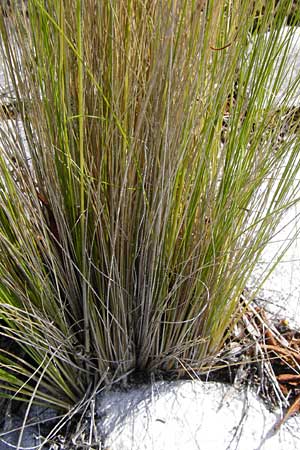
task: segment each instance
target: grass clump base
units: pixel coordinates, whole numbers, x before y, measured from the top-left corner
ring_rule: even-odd
[[[0,333],[13,344],[0,352],[0,380],[9,397],[31,403],[45,404],[68,411],[98,390],[133,373],[180,373],[183,369],[207,368],[220,352],[239,316],[240,298],[252,270],[286,209],[297,201],[297,188],[292,182],[299,170],[299,136],[294,112],[285,106],[298,88],[299,79],[292,81],[280,104],[274,105],[274,99],[285,79],[284,64],[294,31],[293,25],[282,42],[280,33],[292,2],[196,1],[75,1],[55,1],[29,0],[27,7],[14,8],[0,19],[1,47],[5,70],[14,88],[16,115],[0,133]],[[279,52],[283,55],[282,65],[276,63]],[[6,108],[2,108],[3,118],[7,119]],[[21,139],[21,123],[26,139]],[[278,139],[284,130],[286,139]]]

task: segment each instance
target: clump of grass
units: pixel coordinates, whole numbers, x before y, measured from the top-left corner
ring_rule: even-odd
[[[176,371],[183,366],[198,369],[207,366],[220,350],[234,321],[239,299],[254,266],[287,207],[296,201],[293,180],[299,168],[299,135],[292,128],[284,141],[277,140],[285,126],[280,117],[286,99],[274,109],[270,88],[276,93],[282,84],[284,66],[275,69],[276,56],[282,46],[280,33],[290,1],[266,2],[258,23],[254,13],[261,10],[262,2],[185,0],[179,1],[56,1],[28,0],[28,10],[13,10],[9,17],[0,19],[4,63],[16,93],[19,118],[0,130],[0,302],[1,334],[17,343],[23,354],[2,347],[0,356],[2,385],[13,398],[51,404],[66,410],[93,388],[126,376],[134,371]],[[297,89],[297,79],[290,87],[289,95]],[[21,139],[20,124],[24,127],[26,140]],[[291,41],[292,29],[286,36],[286,46]]]

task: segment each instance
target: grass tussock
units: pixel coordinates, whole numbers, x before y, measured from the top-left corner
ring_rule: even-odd
[[[0,354],[0,380],[8,394],[28,401],[45,402],[67,409],[95,386],[111,382],[135,370],[152,371],[176,371],[180,367],[200,368],[208,365],[221,349],[234,320],[239,299],[254,266],[287,207],[295,201],[296,188],[293,181],[299,169],[299,136],[296,123],[291,121],[293,110],[285,108],[289,98],[295,92],[299,80],[294,81],[279,105],[274,106],[273,94],[279,90],[285,76],[283,64],[275,70],[277,52],[287,49],[294,31],[292,26],[283,43],[279,36],[291,1],[270,2],[171,0],[84,1],[28,0],[28,9],[13,9],[0,19],[2,60],[14,86],[18,117],[0,130],[0,332],[10,344]],[[279,139],[289,120],[291,124],[285,139]],[[27,140],[21,138],[21,123]]]

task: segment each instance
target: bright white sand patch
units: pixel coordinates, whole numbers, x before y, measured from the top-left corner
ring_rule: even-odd
[[[272,429],[280,416],[279,412],[275,413],[269,412],[261,400],[253,392],[244,390],[240,391],[233,387],[219,383],[195,381],[182,381],[184,382],[157,383],[127,392],[121,391],[111,392],[98,399],[98,413],[101,419],[98,423],[98,431],[106,436],[105,447],[110,450],[163,450],[167,449],[178,450],[194,450],[198,449],[209,450],[259,450],[293,450],[300,448],[299,417],[290,419],[276,434]]]

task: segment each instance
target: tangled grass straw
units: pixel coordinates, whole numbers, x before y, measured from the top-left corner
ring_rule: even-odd
[[[253,268],[286,209],[297,201],[293,180],[299,169],[299,134],[295,132],[298,122],[291,127],[286,140],[277,141],[286,123],[281,120],[286,98],[275,110],[270,93],[271,79],[273,95],[280,90],[285,66],[276,67],[276,57],[282,44],[279,31],[284,25],[290,1],[265,2],[263,13],[255,17],[264,2],[173,0],[81,1],[58,1],[28,0],[28,11],[12,8],[10,15],[0,19],[2,59],[15,91],[18,117],[0,130],[0,333],[19,345],[20,350],[0,348],[0,385],[13,398],[55,405],[67,410],[95,386],[108,384],[134,371],[175,371],[185,365],[199,367],[217,354],[234,322],[239,299]],[[288,45],[295,30],[291,26],[284,45]],[[26,142],[20,138],[20,122],[24,127]],[[290,92],[297,92],[297,80],[290,85]]]

